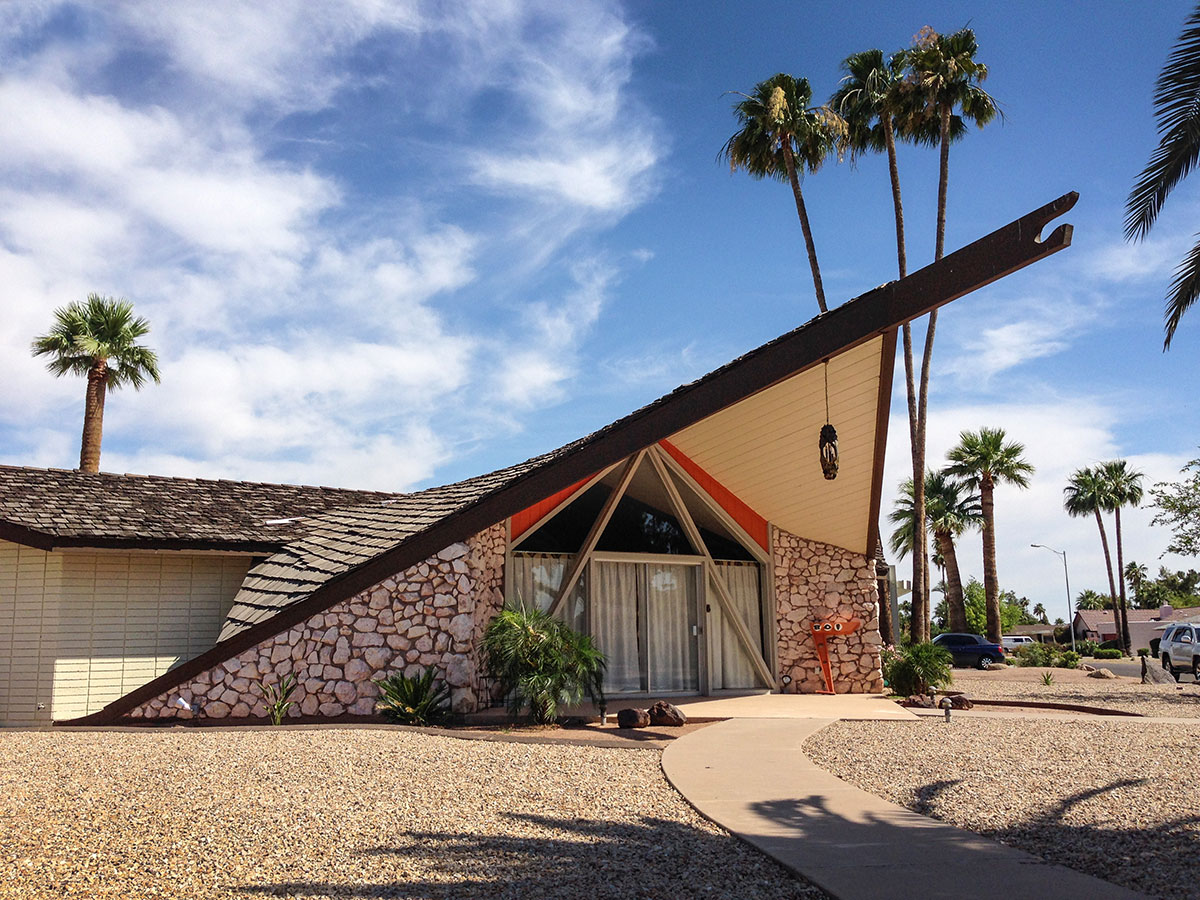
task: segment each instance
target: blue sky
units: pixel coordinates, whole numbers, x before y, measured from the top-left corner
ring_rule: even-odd
[[[161,387],[114,395],[105,414],[104,470],[409,489],[477,474],[568,442],[808,319],[816,310],[795,212],[786,188],[730,174],[715,158],[734,127],[730,96],[781,70],[808,77],[820,99],[836,88],[839,60],[858,49],[903,47],[920,27],[974,27],[1006,118],[952,148],[947,248],[960,246],[1073,188],[1081,193],[1073,248],[948,307],[941,319],[934,361],[929,458],[939,460],[961,429],[999,424],[1024,443],[1039,471],[1029,492],[1002,490],[998,498],[1001,582],[1064,615],[1059,561],[1030,542],[1069,549],[1074,589],[1103,586],[1094,524],[1061,514],[1061,485],[1075,467],[1123,454],[1154,481],[1172,477],[1195,452],[1198,319],[1186,318],[1170,353],[1162,354],[1161,296],[1195,229],[1198,181],[1178,189],[1149,242],[1131,247],[1120,238],[1123,200],[1153,146],[1152,85],[1190,4],[774,3],[739,10],[726,3],[362,3],[9,3],[0,7],[0,148],[0,346],[8,375],[0,395],[0,463],[71,467],[77,462],[83,382],[50,377],[26,349],[57,307],[91,291],[128,296],[151,321],[165,376]],[[896,277],[890,201],[883,160],[828,166],[804,184],[831,305]],[[900,155],[912,268],[932,259],[937,154],[907,149]],[[1144,510],[1128,516],[1127,555],[1155,566],[1168,538]],[[908,465],[902,382],[897,380],[886,501]],[[962,549],[966,573],[981,573],[975,536]]]

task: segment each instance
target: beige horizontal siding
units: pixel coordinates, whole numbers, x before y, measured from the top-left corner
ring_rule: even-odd
[[[48,552],[0,541],[0,725],[34,725],[91,713],[212,645],[250,563],[250,557],[122,551],[72,551]]]

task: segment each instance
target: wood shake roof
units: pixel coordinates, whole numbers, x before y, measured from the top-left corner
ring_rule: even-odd
[[[1072,207],[1079,196],[1071,192],[899,281],[887,283],[822,315],[578,441],[523,463],[453,485],[315,516],[301,537],[250,571],[217,646],[73,724],[105,724],[211,667],[402,570],[607,467],[777,383],[880,336],[892,336],[899,325],[1069,246],[1073,229],[1064,223],[1043,239],[1042,228]],[[874,476],[873,493],[881,492],[882,465]]]
[[[0,465],[0,538],[45,549],[69,547],[223,550],[271,553],[307,531],[305,519],[334,508],[383,501],[402,495],[321,487],[104,473]]]

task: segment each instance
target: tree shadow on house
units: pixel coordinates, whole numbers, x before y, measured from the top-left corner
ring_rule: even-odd
[[[1148,778],[1121,778],[1099,787],[1080,791],[1042,805],[1019,822],[988,827],[971,821],[974,834],[1106,881],[1154,896],[1181,900],[1194,897],[1195,867],[1182,862],[1200,856],[1200,814],[1167,815],[1153,829],[1126,824],[1129,799],[1119,797],[1120,790],[1148,784]],[[914,830],[884,816],[870,815],[851,821],[831,808],[823,795],[755,804],[755,812],[791,830],[789,849],[816,869],[840,848],[851,847],[866,860],[919,861],[926,850],[945,851],[947,859],[967,870],[995,850],[983,841],[943,848],[935,839],[923,849],[914,844]],[[931,818],[957,824],[956,807],[962,799],[949,792],[963,780],[939,780],[917,787],[908,808]],[[1079,810],[1083,804],[1103,798],[1105,811],[1096,822],[1096,809]],[[1018,786],[997,787],[991,799],[998,805]],[[769,849],[773,840],[769,835],[754,842]],[[1184,803],[1176,811],[1188,809]]]
[[[322,877],[267,884],[229,885],[235,893],[273,897],[432,898],[462,900],[535,900],[539,898],[660,898],[668,900],[699,895],[717,897],[794,898],[798,900],[827,900],[827,895],[736,839],[676,821],[647,817],[629,822],[565,819],[539,815],[509,814],[490,826],[505,833],[477,833],[471,820],[441,831],[409,832],[391,844],[346,851],[347,873],[321,872]]]

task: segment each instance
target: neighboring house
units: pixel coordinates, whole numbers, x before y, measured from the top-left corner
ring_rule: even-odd
[[[1190,608],[1173,609],[1169,604],[1157,610],[1129,609],[1128,613],[1131,647],[1135,652],[1140,648],[1149,648],[1151,639],[1160,638],[1165,625],[1175,621],[1188,620],[1197,615],[1198,610]],[[1113,610],[1077,610],[1074,622],[1076,637],[1101,642],[1115,640],[1118,635]]]
[[[1075,203],[1071,194],[924,269],[855,299],[581,440],[524,463],[445,487],[333,504],[324,511],[261,511],[245,525],[257,541],[276,519],[300,518],[282,545],[240,552],[245,572],[210,647],[98,708],[94,702],[71,725],[192,716],[234,721],[265,714],[260,685],[291,675],[297,684],[292,714],[328,718],[372,713],[378,677],[433,668],[450,687],[455,710],[471,712],[494,699],[482,654],[482,631],[505,602],[536,604],[590,634],[608,659],[605,689],[615,699],[750,690],[818,691],[824,684],[811,629],[829,616],[850,616],[863,622],[857,632],[828,641],[832,674],[839,692],[881,690],[875,559],[897,328],[905,322],[1068,245],[1070,225],[1041,238],[1042,226]],[[834,480],[824,478],[817,438],[827,422],[837,427],[840,468]],[[57,631],[92,635],[109,624],[72,619],[85,612],[78,603]],[[163,540],[172,518],[166,503],[160,534],[142,540]],[[75,525],[71,503],[58,516]],[[197,644],[212,639],[212,617]]]
[[[0,725],[37,725],[89,714],[211,647],[251,564],[279,550],[299,534],[303,516],[390,496],[374,492],[236,482],[105,474],[0,466]]]

